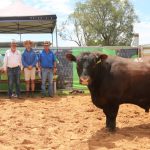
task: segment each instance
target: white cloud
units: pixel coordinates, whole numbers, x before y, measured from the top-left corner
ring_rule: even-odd
[[[62,15],[66,15],[70,14],[73,10],[71,8],[69,4],[70,0],[39,0],[40,3],[35,2],[37,3],[35,3],[35,7],[46,10],[47,11],[55,14]]]
[[[134,26],[134,31],[137,33],[139,33],[139,39],[140,45],[145,44],[150,44],[150,22],[142,22],[140,23],[136,23]]]
[[[1,1],[0,8],[1,9],[5,8],[6,7],[11,4],[13,0],[3,0],[5,1]]]

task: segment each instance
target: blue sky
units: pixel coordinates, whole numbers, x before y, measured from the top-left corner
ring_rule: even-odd
[[[56,14],[58,18],[58,26],[60,26],[62,21],[65,21],[67,17],[73,10],[76,2],[80,0],[18,0],[21,1],[27,5],[32,6],[37,9],[39,9],[43,11],[45,11],[51,14]],[[149,9],[150,4],[150,0],[129,0],[133,3],[136,13],[139,17],[140,22],[134,24],[134,32],[139,33],[140,39],[140,44],[150,44],[150,7]],[[45,35],[42,34],[38,35],[24,35],[22,36],[22,40],[31,39],[29,40],[40,41],[52,39],[50,34]],[[19,36],[17,35],[0,35],[0,42],[7,41],[11,41],[11,39],[14,39],[19,40]],[[3,0],[5,1],[1,1],[0,9],[3,9],[9,6],[9,5],[13,5],[16,0]],[[64,41],[59,38],[58,40],[59,42],[59,46],[76,46],[76,44],[72,42],[66,41]]]
[[[150,10],[149,5],[150,7],[150,1],[148,0],[131,0],[131,1],[133,4],[135,8],[136,13],[140,16],[140,20],[143,21],[150,21],[150,17],[149,13],[150,15]]]
[[[150,44],[150,6],[149,8],[150,4],[150,0],[129,0],[133,3],[135,10],[136,13],[139,17],[140,22],[139,23],[135,23],[134,28],[134,32],[139,33],[140,40],[140,44]]]

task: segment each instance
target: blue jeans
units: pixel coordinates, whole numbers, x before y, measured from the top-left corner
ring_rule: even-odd
[[[20,96],[20,77],[21,71],[20,67],[16,67],[14,68],[9,68],[7,69],[8,81],[8,96],[10,96],[11,97],[13,93],[13,87],[15,83],[16,92],[17,96]]]
[[[49,96],[53,96],[54,92],[53,94],[53,69],[43,68],[42,69],[42,86],[41,87],[43,96],[44,95],[46,95],[46,82],[48,78],[48,94]]]

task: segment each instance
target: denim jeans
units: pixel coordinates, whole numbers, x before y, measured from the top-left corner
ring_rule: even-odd
[[[53,69],[43,68],[42,69],[42,77],[41,75],[42,79],[42,86],[41,87],[43,96],[44,95],[46,95],[46,82],[48,78],[48,94],[49,96],[53,96],[54,95],[53,90]]]
[[[13,68],[9,68],[7,69],[8,81],[8,96],[12,96],[13,92],[13,87],[15,83],[16,92],[17,96],[20,96],[20,77],[21,71],[20,67],[17,67]]]

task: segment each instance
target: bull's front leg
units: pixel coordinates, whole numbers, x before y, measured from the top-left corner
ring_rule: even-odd
[[[116,118],[118,113],[119,107],[119,105],[114,105],[110,104],[108,105],[103,108],[103,112],[105,113],[106,117],[106,128],[108,128],[108,130],[112,132],[113,131],[115,131],[116,127]]]

